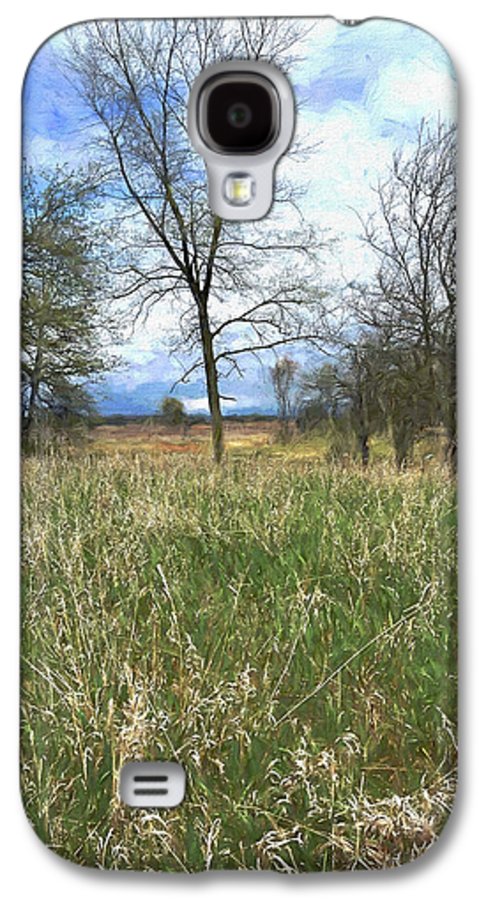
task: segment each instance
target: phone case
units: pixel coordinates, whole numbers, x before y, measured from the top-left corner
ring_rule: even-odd
[[[418,28],[393,20],[263,19],[100,20],[73,26],[51,37],[37,52],[26,75],[23,100],[22,511],[21,779],[24,808],[39,838],[58,855],[95,868],[196,872],[207,869],[267,869],[283,872],[386,868],[415,859],[437,840],[454,800],[456,765],[456,572],[455,203],[456,90],[452,63],[440,43]],[[189,143],[185,111],[192,82],[207,65],[231,59],[261,59],[283,70],[293,87],[297,113],[293,144],[275,169],[275,200],[268,216],[257,222],[223,222],[209,209],[204,164]],[[180,763],[186,774],[185,798],[172,808],[131,807],[118,796],[122,768],[135,761]]]

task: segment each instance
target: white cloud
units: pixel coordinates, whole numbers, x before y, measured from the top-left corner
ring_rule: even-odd
[[[312,30],[309,35],[299,42],[294,49],[295,54],[299,59],[292,72],[293,78],[298,83],[303,85],[311,83],[314,79],[320,75],[325,61],[327,52],[331,49],[338,33],[343,29],[336,19],[330,16],[320,19],[311,19],[308,23]]]
[[[183,402],[186,409],[189,413],[198,412],[209,413],[209,407],[208,402],[206,397],[201,397],[197,398],[184,398]]]
[[[396,121],[404,119],[412,125],[417,125],[422,118],[436,118],[439,113],[442,119],[450,121],[455,119],[456,111],[456,86],[451,71],[437,65],[433,58],[426,57],[412,60],[405,65],[397,61],[382,70],[373,89],[368,97],[367,105],[370,110],[374,123],[388,119]]]

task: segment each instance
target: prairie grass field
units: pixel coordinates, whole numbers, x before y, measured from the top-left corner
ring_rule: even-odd
[[[413,859],[434,842],[449,814],[455,788],[456,620],[455,500],[453,479],[438,464],[397,473],[387,461],[364,472],[356,465],[336,466],[309,452],[264,453],[254,445],[239,453],[237,440],[219,469],[212,464],[203,440],[196,452],[157,452],[127,438],[128,452],[120,452],[105,433],[75,453],[25,459],[23,477],[22,790],[27,813],[39,837],[61,855],[95,867],[183,870],[257,868],[287,872],[393,866]],[[127,809],[116,797],[121,765],[133,759],[177,759],[187,768],[187,795],[180,807],[168,811]]]

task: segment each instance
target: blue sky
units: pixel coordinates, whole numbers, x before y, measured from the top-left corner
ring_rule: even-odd
[[[340,239],[334,258],[325,259],[329,280],[356,278],[369,268],[370,262],[358,237],[359,228],[356,211],[365,216],[374,209],[373,183],[385,172],[397,147],[411,147],[416,129],[422,118],[454,120],[456,113],[456,81],[451,62],[443,47],[430,35],[407,24],[386,20],[370,20],[350,29],[331,19],[320,19],[298,48],[300,61],[289,74],[297,96],[303,102],[297,124],[297,137],[319,142],[319,147],[305,160],[283,159],[276,173],[289,176],[306,189],[302,207],[306,218]],[[62,75],[55,59],[64,42],[62,33],[45,43],[35,56],[27,74],[24,92],[24,152],[30,165],[79,164],[86,160],[86,128],[91,119],[78,96]],[[127,365],[107,378],[99,403],[100,411],[150,413],[182,372],[185,359],[172,357],[159,341],[168,313],[159,307],[144,326],[139,327],[120,351]],[[259,361],[251,360],[246,364],[244,382],[236,377],[225,382],[224,392],[238,397],[237,404],[226,403],[225,411],[272,411],[272,393],[265,371],[275,358],[268,355]],[[179,387],[176,392],[191,410],[207,410],[203,381],[196,379],[189,385]],[[306,355],[300,349],[291,354],[304,364]]]

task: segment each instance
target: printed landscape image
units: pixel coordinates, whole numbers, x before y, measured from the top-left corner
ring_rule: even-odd
[[[456,767],[456,316],[455,231],[456,178],[455,77],[448,55],[431,36],[406,24],[374,19],[350,28],[329,19],[98,21],[69,28],[44,43],[29,66],[24,91],[22,366],[23,514],[21,778],[25,811],[40,839],[62,856],[86,866],[191,872],[207,869],[271,869],[282,873],[394,867],[420,856],[437,840],[453,804]],[[286,73],[294,89],[298,114],[293,144],[276,168],[274,207],[261,222],[220,221],[208,206],[205,166],[192,149],[186,129],[186,102],[195,77],[210,63],[233,58],[268,60]],[[132,760],[177,760],[187,772],[186,799],[171,810],[128,808],[118,797],[119,771]]]

